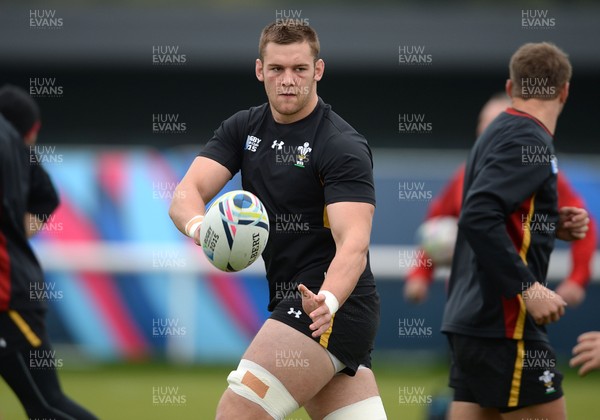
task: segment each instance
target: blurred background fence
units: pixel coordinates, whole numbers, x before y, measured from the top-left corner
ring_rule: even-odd
[[[173,361],[224,362],[239,358],[267,315],[268,292],[261,261],[239,274],[225,274],[211,268],[200,249],[174,228],[167,214],[176,184],[195,155],[195,149],[159,153],[152,148],[114,149],[71,148],[59,146],[55,152],[60,162],[46,165],[60,191],[62,203],[59,209],[48,221],[35,244],[47,273],[47,295],[50,299],[52,334],[58,344],[78,343],[89,356],[102,360],[132,360],[150,357],[166,357]],[[414,242],[415,230],[422,221],[429,199],[406,200],[403,192],[407,184],[420,188],[422,197],[433,197],[461,162],[464,154],[459,152],[375,150],[377,199],[378,203],[372,236],[371,261],[382,299],[382,321],[377,343],[378,352],[414,350],[443,354],[446,348],[439,330],[444,298],[444,282],[448,271],[440,270],[428,301],[419,307],[403,302],[402,287]],[[558,335],[557,346],[562,352],[570,351],[578,333],[598,327],[597,301],[600,297],[600,285],[594,282],[584,305],[573,310],[551,330]],[[600,214],[600,159],[571,156],[560,162],[575,187],[585,198],[591,212]],[[553,255],[549,279],[553,281],[565,279],[570,265],[567,249],[561,245]],[[431,332],[412,337],[399,335],[399,323],[416,320]],[[237,176],[226,188],[235,189],[241,187]],[[595,277],[597,281],[600,268],[596,257]]]

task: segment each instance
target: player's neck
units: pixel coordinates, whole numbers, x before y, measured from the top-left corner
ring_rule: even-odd
[[[518,98],[513,98],[512,108],[529,114],[540,121],[547,129],[550,133],[554,134],[556,127],[558,117],[562,108],[561,104],[556,100],[551,100],[547,101],[538,99],[533,99],[525,100]]]

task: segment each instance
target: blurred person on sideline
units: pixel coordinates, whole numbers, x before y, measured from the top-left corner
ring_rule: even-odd
[[[67,397],[62,391],[56,371],[57,363],[47,334],[45,320],[47,308],[44,298],[38,298],[37,292],[45,290],[42,269],[27,239],[39,232],[59,203],[58,196],[49,176],[36,159],[34,147],[40,127],[40,114],[38,106],[25,90],[11,85],[5,85],[0,90],[0,189],[2,196],[0,207],[0,374],[19,399],[29,418],[45,418],[59,420],[89,420],[97,418]]]
[[[545,286],[548,265],[555,238],[571,241],[585,237],[589,221],[586,210],[575,207],[557,208],[557,179],[558,167],[553,144],[557,121],[567,101],[572,68],[567,55],[553,43],[525,43],[511,56],[506,91],[512,101],[511,107],[495,119],[475,142],[466,164],[462,207],[458,223],[458,230],[441,330],[447,335],[451,352],[450,383],[454,395],[449,414],[449,420],[476,419],[498,419],[511,420],[532,417],[566,420],[566,410],[562,387],[562,376],[555,364],[556,358],[544,325],[559,320],[564,314],[566,301]]]
[[[591,278],[591,266],[597,242],[595,223],[590,214],[589,229],[585,238],[570,242],[571,272],[555,290],[569,306],[577,306],[585,299],[585,289]],[[430,204],[425,220],[443,216],[459,217],[462,202],[465,165],[463,164],[456,171],[441,192]],[[414,265],[409,271],[404,287],[404,296],[407,301],[421,303],[426,300],[429,288],[434,278],[435,265],[425,252],[418,252],[419,263]],[[493,95],[484,105],[479,114],[476,134],[478,138],[495,118],[511,106],[510,97],[504,92],[500,92]],[[584,200],[571,186],[563,171],[558,171],[557,178],[558,207],[573,207],[586,208]]]

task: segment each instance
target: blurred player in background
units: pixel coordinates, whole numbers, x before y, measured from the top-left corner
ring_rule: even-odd
[[[27,239],[41,229],[43,224],[58,205],[58,196],[45,170],[38,164],[31,146],[35,144],[40,126],[40,116],[37,104],[23,89],[8,85],[0,89],[0,190],[3,198],[0,207],[0,374],[18,397],[29,418],[44,418],[62,420],[86,420],[97,418],[72,401],[62,392],[57,375],[52,349],[47,335],[45,323],[46,305],[43,300],[31,297],[30,290],[45,290],[42,270]]]
[[[272,313],[246,351],[237,369],[228,376],[229,387],[223,395],[217,410],[218,419],[282,419],[303,405],[312,418],[332,420],[360,419],[385,420],[386,416],[370,364],[370,357],[379,320],[379,299],[368,261],[368,251],[375,200],[371,152],[365,139],[318,97],[316,86],[323,76],[324,62],[319,57],[319,43],[316,32],[308,26],[272,23],[262,31],[255,70],[257,79],[264,83],[269,103],[237,113],[223,123],[193,163],[178,187],[169,213],[179,230],[199,242],[199,228],[207,204],[236,173],[241,170],[243,188],[257,195],[266,207],[273,227],[279,215],[299,214],[309,227],[308,231],[292,234],[271,229],[264,254],[271,301],[268,308]],[[297,351],[306,362],[304,369],[281,366],[281,354]],[[283,286],[284,290],[299,289],[295,296],[281,298],[276,291]]]
[[[591,279],[591,265],[597,243],[594,219],[590,216],[589,229],[585,238],[570,243],[571,267],[571,272],[565,280],[557,287],[556,291],[565,301],[569,306],[575,306],[581,303],[585,297],[585,288]],[[459,217],[462,202],[465,165],[459,167],[441,193],[431,203],[427,212],[426,221],[436,217],[446,216]],[[428,289],[434,279],[435,263],[423,252],[418,252],[420,261],[412,267],[407,276],[404,288],[404,296],[406,300],[418,303],[423,302],[427,297]],[[480,111],[476,133],[478,138],[491,122],[511,105],[511,100],[503,91],[492,96],[486,103]],[[558,207],[572,207],[585,208],[584,200],[575,191],[569,183],[563,171],[557,174]]]
[[[506,91],[512,99],[512,107],[495,119],[477,140],[468,158],[465,170],[463,201],[441,332],[448,335],[452,357],[450,384],[455,393],[449,416],[450,420],[537,417],[559,420],[567,418],[561,383],[562,376],[555,366],[556,357],[549,343],[544,325],[559,320],[567,303],[561,297],[544,286],[550,256],[556,237],[567,241],[585,237],[589,220],[585,209],[570,207],[558,209],[556,179],[558,168],[553,145],[553,138],[558,118],[568,98],[571,66],[566,54],[554,45],[547,43],[530,43],[522,46],[511,57]],[[555,362],[540,364],[536,357]],[[544,84],[544,90],[529,89]]]

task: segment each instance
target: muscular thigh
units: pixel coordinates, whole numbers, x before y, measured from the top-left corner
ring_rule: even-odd
[[[502,418],[498,410],[493,408],[484,408],[476,403],[460,401],[452,401],[447,418],[449,420],[462,420],[466,419],[473,420],[501,420]]]
[[[378,388],[372,371],[367,368],[360,368],[354,377],[342,373],[336,375],[309,401],[305,404],[305,408],[312,419],[320,419],[334,411],[354,403],[379,395]]]
[[[566,420],[566,410],[564,397],[547,403],[534,405],[510,412],[506,413],[502,413],[502,420],[518,420],[530,418],[536,418],[552,420]]]
[[[276,320],[268,319],[256,336],[245,353],[243,358],[257,363],[278,378],[298,403],[301,406],[309,400],[330,381],[334,373],[333,365],[325,349],[315,341],[294,329]]]

